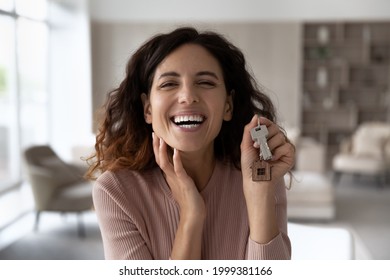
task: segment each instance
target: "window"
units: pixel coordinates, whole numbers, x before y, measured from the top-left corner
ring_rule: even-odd
[[[17,179],[19,175],[17,171],[17,163],[15,160],[17,157],[17,149],[15,149],[15,145],[18,141],[16,129],[17,121],[16,78],[15,55],[15,23],[11,18],[0,16],[0,42],[8,42],[5,44],[0,44],[0,129],[0,184],[0,188],[5,187],[4,185],[7,184]]]
[[[14,8],[14,0],[0,0],[0,10],[2,10],[8,12],[12,12]]]
[[[45,20],[47,11],[46,10],[47,4],[47,0],[33,0],[35,1],[27,0],[15,0],[15,5],[16,13],[21,16],[26,17],[33,19],[40,20]]]
[[[48,127],[47,123],[48,117],[47,76],[47,56],[48,52],[47,47],[47,28],[45,24],[41,22],[30,21],[26,19],[20,18],[17,22],[17,37],[18,43],[17,50],[18,64],[17,62],[19,86],[19,104],[20,112],[19,116],[20,122],[20,139],[22,147],[26,147],[32,144],[39,143],[45,143],[48,139]]]
[[[32,144],[48,143],[48,104],[47,83],[48,27],[45,21],[46,5],[46,0],[33,1],[29,0],[0,0],[0,48],[0,169],[0,192],[5,189],[16,184],[21,181],[21,155],[24,148]]]

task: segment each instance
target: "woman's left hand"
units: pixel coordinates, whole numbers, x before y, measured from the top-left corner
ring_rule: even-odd
[[[257,143],[252,140],[250,131],[260,123],[260,125],[266,125],[268,130],[268,137],[267,139],[268,145],[272,154],[272,159],[268,161],[271,167],[271,181],[264,181],[258,183],[269,183],[274,184],[279,180],[293,167],[295,160],[295,149],[293,144],[288,141],[285,135],[277,125],[268,119],[263,117],[254,116],[251,121],[245,126],[241,146],[241,166],[243,175],[244,185],[247,183],[252,182],[252,165],[255,160],[259,158],[259,148]]]
[[[289,142],[284,134],[276,124],[266,118],[254,116],[250,122],[245,126],[243,137],[241,144],[241,165],[243,180],[243,189],[247,207],[251,239],[261,244],[265,244],[271,241],[274,237],[278,235],[283,227],[278,219],[276,207],[277,184],[284,179],[283,176],[293,167],[295,156],[295,147]],[[258,144],[253,142],[250,131],[259,124],[267,126],[268,132],[267,142],[272,154],[272,158],[268,161],[270,165],[271,181],[252,181],[252,165],[255,160],[259,159],[259,149]],[[282,214],[279,218],[284,219]],[[279,208],[283,206],[279,205]],[[284,211],[286,210],[284,205]]]

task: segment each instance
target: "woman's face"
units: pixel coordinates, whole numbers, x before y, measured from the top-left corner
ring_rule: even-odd
[[[151,124],[156,135],[161,138],[170,146],[184,152],[193,152],[210,151],[213,147],[213,142],[221,128],[223,120],[227,121],[231,120],[233,107],[231,96],[227,94],[221,68],[217,60],[203,47],[193,44],[187,44],[178,48],[170,54],[157,66],[153,80],[150,95],[142,94],[146,122]]]

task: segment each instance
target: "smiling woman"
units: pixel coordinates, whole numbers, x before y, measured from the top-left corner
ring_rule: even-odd
[[[179,28],[170,33],[157,35],[144,43],[132,57],[127,66],[127,75],[118,88],[108,95],[104,116],[96,140],[96,154],[90,158],[91,166],[87,176],[99,175],[94,187],[94,202],[102,234],[106,258],[111,259],[289,259],[291,255],[290,241],[287,234],[286,193],[283,177],[292,167],[294,160],[294,148],[277,124],[273,105],[268,97],[258,89],[254,80],[247,71],[245,59],[241,51],[219,34],[210,32],[199,32],[192,28]],[[251,168],[259,156],[258,146],[252,142],[250,130],[261,124],[268,128],[268,145],[274,156],[268,163],[272,168],[272,178],[267,181],[252,181]]]

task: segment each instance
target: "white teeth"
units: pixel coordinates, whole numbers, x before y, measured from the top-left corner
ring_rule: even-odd
[[[186,128],[190,129],[188,128],[194,128],[200,125],[201,124],[191,124],[189,125],[180,125],[180,127]]]
[[[189,122],[187,121],[196,122],[203,122],[204,118],[203,116],[197,115],[187,115],[185,116],[175,116],[173,120],[176,124],[179,124],[183,122]]]

